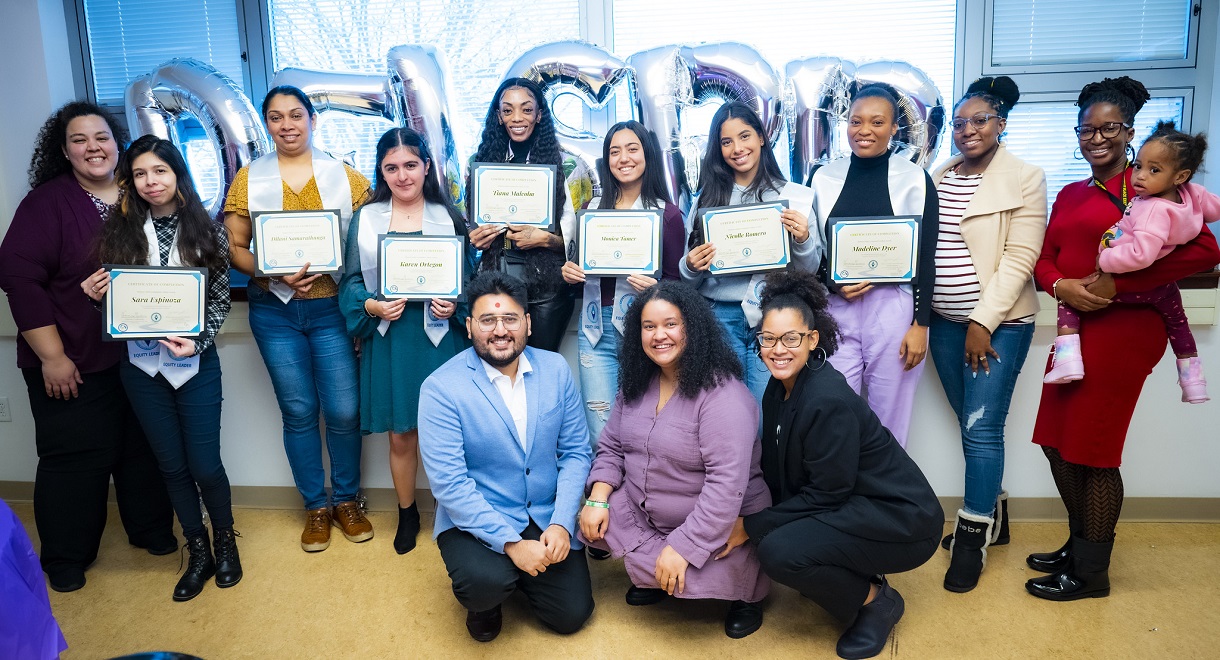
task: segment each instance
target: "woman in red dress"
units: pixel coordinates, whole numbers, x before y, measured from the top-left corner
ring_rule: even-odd
[[[1148,291],[1220,263],[1220,249],[1206,225],[1198,237],[1144,270],[1124,274],[1095,276],[1098,244],[1104,231],[1120,218],[1131,196],[1131,163],[1128,157],[1135,115],[1150,96],[1142,84],[1126,76],[1084,86],[1079,97],[1078,135],[1080,152],[1091,167],[1091,178],[1064,186],[1053,205],[1042,253],[1035,267],[1036,282],[1059,300],[1084,313],[1081,329],[1084,361],[1103,371],[1095,378],[1044,387],[1032,441],[1042,447],[1069,517],[1070,539],[1056,552],[1031,554],[1026,560],[1031,568],[1051,574],[1027,581],[1026,588],[1034,596],[1060,601],[1109,595],[1108,567],[1123,498],[1123,486],[1119,468],[1129,424],[1144,381],[1166,351],[1167,334],[1159,314],[1150,306],[1108,304],[1116,293]],[[1106,358],[1122,353],[1122,361]]]

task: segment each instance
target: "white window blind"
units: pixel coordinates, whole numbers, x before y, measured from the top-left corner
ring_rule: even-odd
[[[237,15],[236,0],[84,0],[95,95],[98,102],[105,105],[122,105],[124,92],[129,81],[152,70],[172,58],[189,57],[208,63],[234,80],[240,88],[244,83]]]
[[[439,0],[268,0],[271,20],[271,49],[274,70],[291,67],[370,73],[386,73],[386,54],[391,47],[402,44],[431,44],[443,52],[450,69],[450,91],[455,114],[454,138],[462,154],[472,153],[480,135],[488,105],[506,67],[529,49],[548,42],[580,38],[580,0],[537,0],[527,3],[509,3],[486,0],[445,1]],[[372,178],[376,141],[391,125],[383,120],[335,113],[321,119],[317,138],[320,147],[337,154],[354,154],[358,169]]]
[[[1066,184],[1085,179],[1089,174],[1089,166],[1078,153],[1079,142],[1073,130],[1077,123],[1078,108],[1072,101],[1030,102],[1021,101],[1010,113],[1005,140],[1011,152],[1021,158],[1044,169],[1047,177],[1048,206]],[[1185,100],[1181,96],[1153,97],[1138,114],[1134,126],[1136,135],[1131,147],[1137,150],[1159,120],[1174,120],[1180,127]]]
[[[1190,17],[1194,0],[1080,0],[1064,1],[1032,0],[993,0],[993,16],[991,58],[993,66],[1009,66],[1163,60],[1181,60],[1186,59]]]

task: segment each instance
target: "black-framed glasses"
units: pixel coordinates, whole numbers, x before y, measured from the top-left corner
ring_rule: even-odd
[[[955,118],[949,123],[955,133],[963,131],[968,122],[971,125],[977,130],[981,130],[985,128],[990,120],[1002,117],[997,114],[983,113],[979,113],[967,118]]]
[[[759,346],[763,348],[771,348],[775,346],[777,341],[782,343],[786,348],[797,348],[802,344],[805,338],[813,335],[813,331],[807,332],[790,331],[780,336],[766,333],[756,333],[756,340]]]
[[[1098,131],[1104,139],[1112,139],[1118,136],[1123,129],[1131,129],[1132,125],[1121,122],[1107,122],[1098,127],[1083,125],[1074,127],[1074,129],[1080,141],[1086,141],[1091,140]]]
[[[481,331],[486,332],[493,332],[497,326],[502,323],[505,329],[511,332],[520,329],[523,320],[521,316],[514,314],[509,314],[505,315],[486,315],[478,318],[476,322]]]

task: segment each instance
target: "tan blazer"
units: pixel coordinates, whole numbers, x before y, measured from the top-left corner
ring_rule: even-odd
[[[961,235],[966,244],[981,285],[981,298],[970,318],[993,332],[1003,322],[1035,314],[1040,309],[1032,279],[1032,272],[1041,250],[1047,222],[1045,174],[1042,169],[1027,163],[1007,152],[1006,147],[1001,144],[964,212],[961,224]],[[932,174],[933,182],[938,185],[946,172],[961,163],[962,157],[958,154]]]

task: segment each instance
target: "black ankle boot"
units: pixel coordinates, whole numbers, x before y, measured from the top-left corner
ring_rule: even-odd
[[[214,542],[216,567],[215,576],[216,585],[220,588],[227,588],[235,585],[242,579],[243,573],[235,538],[241,535],[232,528],[214,528]]]
[[[991,546],[1010,544],[1010,533],[1008,507],[1008,492],[1002,490],[997,500],[995,514],[997,523],[993,529],[993,537],[990,542]],[[941,543],[941,547],[946,550],[950,549],[953,538],[953,533],[944,536]]]
[[[746,637],[759,629],[763,621],[763,611],[760,603],[749,603],[739,600],[730,602],[725,620],[725,633],[729,638],[738,639]]]
[[[180,602],[191,600],[201,592],[207,581],[212,578],[216,571],[216,567],[209,542],[206,533],[197,537],[188,539],[184,547],[189,553],[188,564],[184,573],[176,585],[173,595],[173,600]]]
[[[405,508],[399,507],[399,520],[396,534],[393,543],[394,548],[398,555],[405,554],[416,548],[416,537],[420,530],[420,518],[416,502]]]
[[[1114,541],[1103,543],[1090,542],[1075,536],[1070,541],[1071,548],[1069,566],[1066,570],[1055,574],[1028,580],[1026,584],[1027,591],[1040,598],[1055,601],[1068,601],[1086,598],[1099,598],[1108,596],[1110,592],[1108,569]]]
[[[986,562],[986,548],[990,540],[995,522],[993,518],[971,514],[959,509],[951,549],[950,564],[945,576],[943,586],[947,590],[959,593],[965,593],[975,588]]]
[[[1034,553],[1027,556],[1026,562],[1031,569],[1045,573],[1058,573],[1066,570],[1070,562],[1072,542],[1070,537],[1059,550],[1046,553]]]
[[[836,651],[839,657],[847,659],[861,659],[875,657],[882,652],[894,627],[904,614],[905,606],[902,596],[882,577],[877,595],[872,602],[861,607],[852,623],[837,641]]]

